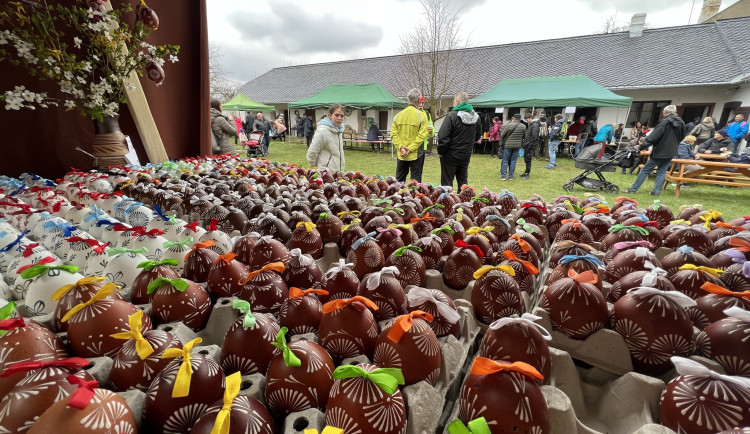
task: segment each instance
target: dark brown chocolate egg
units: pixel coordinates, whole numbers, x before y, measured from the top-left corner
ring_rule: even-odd
[[[409,285],[421,286],[425,283],[426,269],[424,261],[419,251],[422,249],[413,245],[403,246],[388,257],[385,264],[388,267],[394,267],[400,271],[395,276],[403,288]]]
[[[428,289],[420,287],[412,287],[407,295],[408,312],[420,310],[426,312],[433,316],[433,321],[428,323],[437,337],[452,335],[458,339],[461,331],[460,318],[453,301],[441,291],[433,289]]]
[[[557,264],[547,276],[546,284],[549,285],[558,280],[568,277],[569,271],[572,270],[579,274],[587,271],[591,271],[598,276],[597,282],[593,284],[601,291],[603,287],[602,282],[604,273],[602,261],[597,257],[589,253],[582,255],[567,255],[560,257]]]
[[[471,302],[480,321],[489,324],[500,318],[523,314],[525,310],[518,283],[512,277],[515,273],[512,267],[483,267],[476,273],[481,275],[475,282],[471,295]]]
[[[385,258],[379,245],[369,235],[358,240],[352,245],[352,249],[348,253],[346,261],[353,264],[352,269],[360,280],[367,274],[380,270],[384,266]]]
[[[474,362],[461,387],[459,399],[459,418],[466,424],[473,420],[483,417],[491,428],[493,433],[530,433],[547,434],[551,432],[547,403],[538,383],[541,375],[532,376],[520,372],[507,370],[491,373],[477,367],[478,363],[484,364],[505,363],[478,358]]]
[[[719,276],[726,286],[736,292],[746,292],[750,291],[750,261],[745,261],[736,263],[727,268],[724,273]]]
[[[136,276],[130,289],[130,301],[137,305],[151,303],[153,297],[147,291],[149,284],[160,277],[171,279],[175,279],[180,278],[180,274],[175,269],[171,261],[160,265],[158,261],[148,261],[137,266],[143,270]]]
[[[636,271],[647,270],[651,267],[661,267],[660,263],[654,254],[645,247],[639,247],[623,251],[616,255],[606,267],[605,274],[605,280],[611,283],[615,282],[621,277]]]
[[[379,228],[375,237],[383,252],[384,257],[388,257],[395,251],[404,246],[404,242],[401,238],[402,232],[398,229],[383,229]]]
[[[318,297],[322,303],[326,303],[331,300],[351,298],[355,296],[358,290],[360,281],[355,273],[346,263],[344,259],[340,259],[338,266],[334,266],[325,273],[321,287],[327,291],[327,295],[322,294]]]
[[[681,246],[675,251],[666,255],[661,261],[662,268],[666,271],[668,275],[672,275],[679,271],[679,267],[688,263],[700,266],[710,267],[714,266],[711,261],[707,257],[700,253],[695,251],[691,246]]]
[[[287,220],[283,220],[272,213],[268,213],[258,219],[255,223],[253,230],[257,230],[262,236],[269,236],[279,240],[281,244],[288,242],[291,237],[291,231],[285,222]]]
[[[154,288],[152,306],[154,319],[161,323],[167,323],[181,321],[188,327],[195,331],[202,330],[206,324],[211,311],[211,300],[208,293],[198,284],[186,279],[171,279],[161,278],[165,280],[156,280],[152,286]]]
[[[373,313],[377,321],[393,318],[407,312],[406,296],[402,286],[396,278],[399,271],[396,267],[385,267],[378,271],[367,275],[360,283],[357,295],[367,298],[374,302],[379,308]]]
[[[246,265],[250,264],[255,245],[260,238],[260,234],[254,232],[246,235],[238,239],[234,244],[232,251],[237,255],[235,259]]]
[[[156,375],[169,364],[171,360],[162,358],[164,350],[171,348],[182,348],[180,341],[170,333],[160,330],[148,330],[142,336],[154,352],[142,359],[138,353],[135,339],[131,339],[124,343],[121,349],[114,358],[114,362],[109,374],[109,379],[112,390],[123,391],[133,388],[146,391]]]
[[[292,233],[290,239],[287,244],[287,248],[290,250],[299,249],[302,253],[311,255],[312,258],[316,259],[321,257],[322,253],[323,243],[322,238],[315,225],[311,223],[307,224],[300,222]]]
[[[446,226],[436,229],[426,236],[419,239],[431,238],[436,240],[439,242],[441,249],[441,256],[448,255],[452,252],[454,247],[454,242],[458,239],[454,237],[455,231],[446,225]]]
[[[333,383],[332,373],[335,367],[332,359],[323,347],[312,341],[302,340],[289,343],[288,347],[300,361],[300,365],[296,367],[286,365],[282,354],[278,354],[270,362],[266,376],[265,395],[265,400],[272,414],[279,416],[312,408],[324,409]]]
[[[731,377],[718,374],[689,359],[681,359],[677,363],[689,366],[688,374],[679,376],[668,383],[662,394],[660,404],[661,423],[675,432],[697,434],[711,434],[726,430],[750,425],[750,389],[731,380]],[[683,369],[678,366],[678,372]]]
[[[579,243],[589,244],[595,241],[595,240],[591,232],[587,226],[583,225],[581,221],[572,219],[567,219],[560,222],[563,223],[559,230],[558,230],[554,239],[557,242],[565,240],[573,241]]]
[[[379,386],[367,379],[360,377],[335,379],[328,401],[326,409],[326,425],[334,427],[355,427],[363,432],[390,434],[398,434],[406,432],[407,419],[404,399],[397,387],[392,393],[388,393]],[[358,364],[357,367],[367,372],[373,372],[380,367],[369,364]],[[387,415],[387,417],[381,417],[377,415]]]
[[[80,306],[85,306],[68,319],[68,339],[71,348],[75,354],[81,357],[99,357],[103,356],[114,357],[124,343],[123,340],[111,337],[112,334],[128,331],[128,317],[140,310],[128,301],[109,298],[98,298],[97,296],[107,289],[108,284],[87,302]],[[148,316],[144,316],[142,321],[141,334],[151,329],[152,325]]]
[[[667,277],[665,271],[659,268],[648,271],[643,270],[630,273],[622,277],[615,282],[610,289],[607,295],[607,301],[614,303],[632,289],[641,286],[657,288],[663,291],[674,291],[675,289],[671,282]]]
[[[515,273],[513,278],[518,284],[520,290],[525,291],[531,294],[534,286],[535,276],[538,275],[539,271],[534,265],[515,256],[511,250],[505,250],[502,255],[498,255],[498,259],[499,265],[508,265],[512,267]]]
[[[568,210],[562,209],[558,209],[551,213],[547,219],[546,224],[550,239],[554,240],[556,235],[560,228],[563,225],[562,220],[575,219],[579,216],[578,215]]]
[[[671,221],[675,220],[674,215],[670,209],[666,206],[660,203],[658,199],[654,201],[654,204],[646,207],[646,215],[650,221],[657,221],[659,229],[666,227]]]
[[[707,326],[698,336],[696,340],[696,349],[699,355],[712,359],[719,363],[728,375],[750,378],[750,330],[750,312],[739,307],[733,307],[726,312],[731,316],[719,320]]]
[[[666,292],[652,288],[640,288],[625,295],[614,304],[614,315],[613,322],[614,328],[624,339],[629,349],[634,368],[640,372],[659,376],[671,369],[670,356],[688,356],[692,349],[693,326],[684,308],[695,303],[683,295],[675,292]]]
[[[515,211],[512,215],[511,221],[517,221],[522,218],[527,224],[542,225],[546,214],[546,208],[539,204],[527,201],[521,204],[520,208]]]
[[[327,291],[318,289],[302,289],[295,287],[290,287],[289,296],[282,304],[279,313],[279,324],[289,330],[289,335],[293,335],[310,333],[317,334],[322,316],[322,305],[315,294],[327,293]]]
[[[378,326],[373,315],[368,308],[376,310],[378,305],[363,297],[356,296],[348,299],[330,301],[323,306],[323,316],[320,322],[319,333],[319,341],[332,357],[338,360],[364,355],[371,359],[373,350],[378,334]]]
[[[35,422],[27,432],[31,434],[44,434],[54,432],[84,432],[94,434],[109,434],[113,432],[122,433],[136,433],[138,429],[134,415],[123,398],[111,391],[95,387],[91,401],[81,410],[68,406],[75,393],[58,401],[47,409]]]
[[[239,282],[247,278],[248,274],[247,266],[235,259],[236,255],[231,252],[220,256],[212,265],[207,276],[207,289],[213,300],[223,297],[230,297],[239,296],[242,290],[242,286]]]
[[[287,263],[290,257],[287,248],[280,242],[274,239],[270,236],[264,236],[255,244],[253,255],[249,267],[251,269],[258,269],[268,264],[278,262]]]
[[[482,265],[481,260],[483,253],[478,247],[469,245],[461,240],[455,243],[455,248],[447,258],[443,267],[443,280],[446,285],[453,289],[460,290],[464,289],[473,279],[473,275]]]
[[[258,399],[243,395],[237,395],[231,402],[231,407],[229,411],[229,427],[228,434],[274,434],[274,422],[269,412],[263,404]],[[215,403],[206,409],[190,430],[190,434],[211,434],[217,422],[217,418],[224,405],[223,400]]]
[[[258,373],[265,375],[270,361],[279,351],[273,344],[280,328],[273,316],[261,313],[253,313],[254,325],[245,321],[245,316],[234,322],[227,331],[222,346],[220,359],[222,369],[226,372],[241,372],[243,376]]]
[[[239,297],[240,298],[249,302],[253,312],[257,312],[277,314],[283,301],[288,297],[288,287],[282,278],[280,273],[286,268],[283,263],[278,262],[267,264],[261,269],[250,272],[245,280],[240,281],[240,284],[244,285]]]
[[[76,285],[70,286],[68,290],[59,289],[56,295],[59,296],[61,291],[65,293],[60,297],[54,313],[54,329],[58,332],[63,332],[67,331],[67,323],[61,322],[62,317],[74,306],[87,301],[100,289],[104,286],[106,279],[102,277],[89,277],[78,281]],[[110,297],[118,299],[123,298],[117,290]]]
[[[684,227],[668,235],[664,240],[664,246],[675,250],[681,246],[686,245],[691,247],[698,252],[706,256],[711,255],[713,248],[713,244],[706,234],[705,229],[701,226],[692,226],[690,227]]]
[[[290,258],[285,268],[282,272],[282,278],[286,283],[288,287],[311,288],[319,288],[323,279],[323,274],[314,259],[307,254],[303,254],[300,250],[295,248],[290,251]]]
[[[677,291],[687,295],[694,300],[706,294],[701,288],[707,282],[718,286],[725,287],[725,285],[717,276],[717,271],[711,268],[697,267],[691,264],[686,264],[680,267],[680,271],[668,277]]]
[[[582,224],[588,228],[596,242],[602,242],[605,237],[609,234],[609,229],[614,224],[614,220],[605,214],[593,213],[582,216]]]
[[[640,241],[645,239],[645,235],[641,233],[643,229],[639,227],[630,226],[626,227],[621,225],[616,225],[609,228],[609,233],[601,242],[601,251],[607,251],[616,244],[621,242]]]
[[[608,312],[606,301],[599,289],[594,284],[598,279],[597,274],[590,272],[578,273],[571,271],[569,277],[558,280],[550,284],[544,291],[538,305],[548,313],[554,329],[573,339],[585,339],[595,332],[603,328],[607,322]]]
[[[2,426],[7,432],[22,432],[34,423],[42,413],[58,401],[68,396],[76,390],[76,386],[67,381],[68,376],[74,375],[84,381],[91,381],[95,379],[81,368],[89,364],[86,359],[73,359],[56,361],[57,365],[53,365],[26,371],[18,375],[21,379],[17,383],[0,402],[0,407]]]
[[[524,314],[519,318],[512,318],[508,317],[499,319],[491,323],[481,342],[478,355],[497,361],[505,361],[511,363],[511,361],[519,361],[527,363],[534,367],[545,378],[545,382],[549,383],[551,364],[549,349],[547,340],[551,338],[548,331],[533,322],[536,317],[529,314]]]
[[[332,213],[321,213],[316,223],[317,228],[322,238],[323,243],[338,243],[341,237],[343,223],[337,216]]]
[[[185,260],[184,271],[185,277],[195,282],[202,283],[207,282],[209,273],[213,265],[219,258],[219,254],[209,248],[211,244],[198,243],[186,256]]]
[[[189,432],[203,412],[223,395],[224,381],[222,370],[216,362],[208,355],[208,351],[199,347],[190,352],[190,359],[191,373],[189,377],[189,388],[185,391],[175,387],[176,378],[184,361],[183,357],[178,357],[174,359],[158,374],[149,387],[144,404],[142,416],[142,428],[144,432]],[[182,351],[188,351],[195,344],[191,340]]]
[[[346,256],[351,249],[351,246],[359,239],[368,235],[364,228],[363,228],[359,219],[355,219],[353,223],[349,225],[343,225],[339,252],[342,256]]]
[[[532,263],[534,266],[539,267],[539,258],[542,254],[541,247],[534,237],[526,233],[516,233],[509,238],[501,247],[498,251],[501,252],[508,250],[512,251],[518,258]],[[536,250],[538,246],[540,250]]]
[[[750,297],[745,293],[738,293],[719,287],[709,285],[705,285],[702,289],[712,291],[696,299],[696,306],[688,308],[688,313],[695,327],[703,331],[708,325],[727,317],[724,311],[735,306],[750,312]]]
[[[432,234],[430,236],[418,239],[414,245],[422,250],[420,253],[426,269],[438,270],[442,270],[442,261],[443,251],[441,245],[441,238],[436,235]]]
[[[693,216],[701,211],[700,205],[698,206],[687,206],[681,207],[680,212],[675,219],[684,220],[690,220]]]
[[[663,237],[661,232],[658,227],[658,223],[654,221],[648,221],[646,216],[639,215],[627,219],[622,223],[625,225],[631,225],[645,229],[646,233],[642,234],[644,239],[645,240],[653,244],[655,248],[661,247],[663,243]]]
[[[593,257],[601,253],[589,244],[569,243],[561,243],[555,245],[549,257],[549,266],[553,267],[557,266],[562,258],[567,255],[580,256],[584,256],[591,253]]]
[[[511,192],[507,190],[503,190],[498,193],[497,200],[497,205],[501,210],[501,215],[507,215],[514,211],[519,204],[518,200],[515,195]]]
[[[421,311],[415,311],[405,315],[400,316],[383,329],[377,339],[373,357],[373,363],[380,367],[401,369],[406,385],[415,384],[423,380],[434,386],[437,382],[440,373],[441,361],[441,350],[437,338],[428,323],[433,319],[431,315]]]

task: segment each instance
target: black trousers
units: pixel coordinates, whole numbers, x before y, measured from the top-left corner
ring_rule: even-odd
[[[468,169],[470,160],[470,156],[463,158],[456,158],[448,155],[444,155],[440,158],[441,170],[441,186],[452,186],[455,177],[459,189],[463,185],[468,184]]]
[[[536,145],[534,144],[535,145],[531,145],[524,148],[524,157],[525,169],[524,174],[527,174],[526,175],[530,174],[532,162]]]
[[[491,147],[490,157],[496,157],[498,153],[499,145],[499,141],[490,141]]]
[[[409,172],[411,172],[411,178],[421,183],[425,156],[423,154],[416,159],[411,161],[397,160],[396,177],[398,182],[406,182]]]
[[[312,135],[308,135],[307,137],[306,135],[306,142],[308,148],[311,144],[311,143],[313,137]]]

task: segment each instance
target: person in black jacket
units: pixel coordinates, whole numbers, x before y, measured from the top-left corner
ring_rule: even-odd
[[[440,158],[441,172],[441,186],[452,186],[455,177],[459,188],[463,185],[468,183],[468,168],[474,143],[481,138],[481,125],[478,114],[474,111],[472,106],[467,102],[469,98],[467,92],[459,92],[454,98],[454,106],[450,113],[444,119],[438,133],[438,143],[437,150]]]
[[[679,144],[684,135],[684,131],[685,125],[683,121],[676,113],[676,105],[668,105],[663,110],[663,118],[646,138],[639,148],[642,150],[652,146],[652,150],[650,158],[638,175],[635,181],[624,193],[635,193],[656,166],[657,172],[654,188],[650,194],[653,195],[659,195],[664,185],[667,171],[672,159],[677,155]]]
[[[527,115],[526,119],[527,129],[523,144],[524,154],[525,172],[519,177],[523,179],[529,179],[533,156],[539,142],[539,136],[541,125],[540,120],[533,120],[532,115]]]
[[[720,154],[732,148],[732,139],[728,134],[726,129],[722,129],[715,132],[713,138],[708,139],[699,146],[697,152],[700,154]]]

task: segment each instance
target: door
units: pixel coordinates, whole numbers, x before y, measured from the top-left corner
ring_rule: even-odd
[[[702,119],[713,114],[713,110],[715,106],[715,103],[706,104],[704,103],[686,103],[681,106],[678,110],[678,115],[683,119],[686,124],[692,121],[697,118],[699,123]]]
[[[390,130],[390,126],[388,122],[389,116],[389,112],[387,111],[379,111],[378,116],[378,123],[377,125],[380,130]]]

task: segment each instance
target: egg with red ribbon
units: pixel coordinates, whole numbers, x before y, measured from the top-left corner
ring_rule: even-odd
[[[443,280],[446,285],[452,289],[461,290],[465,288],[473,279],[473,273],[482,266],[481,260],[484,256],[484,252],[477,246],[468,244],[461,239],[454,244],[455,248],[447,258],[443,267]]]
[[[351,298],[328,301],[322,308],[323,315],[320,322],[319,331],[319,342],[334,359],[339,360],[364,355],[371,358],[379,330],[375,318],[370,309],[377,311],[379,307],[369,299],[360,296],[356,296]]]
[[[459,398],[459,419],[465,423],[483,417],[489,425],[493,427],[492,432],[503,433],[531,433],[546,434],[551,432],[549,411],[547,403],[538,383],[544,378],[534,367],[518,360],[512,363],[491,360],[483,357],[476,357],[461,387]]]
[[[384,327],[377,339],[373,356],[373,363],[379,367],[401,369],[406,385],[415,384],[423,380],[434,386],[439,378],[441,366],[441,349],[436,336],[429,324],[433,319],[432,315],[418,310],[395,318],[388,326]]]
[[[592,334],[601,329],[606,325],[608,318],[608,310],[605,298],[595,284],[600,277],[592,271],[586,271],[582,273],[578,273],[573,270],[569,270],[568,277],[554,281],[545,289],[537,305],[548,313],[554,329],[573,339],[585,339]]]
[[[534,322],[541,318],[525,312],[519,317],[506,317],[498,319],[490,324],[481,342],[478,355],[496,361],[505,361],[511,363],[511,360],[525,362],[532,366],[544,377],[544,381],[548,383],[551,367],[551,361],[548,343],[552,338],[549,332],[543,327]]]
[[[250,375],[256,373],[260,373],[264,375],[271,360],[279,351],[273,344],[280,329],[279,325],[273,316],[269,314],[251,312],[250,304],[246,301],[238,299],[233,299],[233,307],[241,312],[241,317],[229,327],[222,344],[220,359],[221,366],[225,373],[239,371],[244,375]]]

